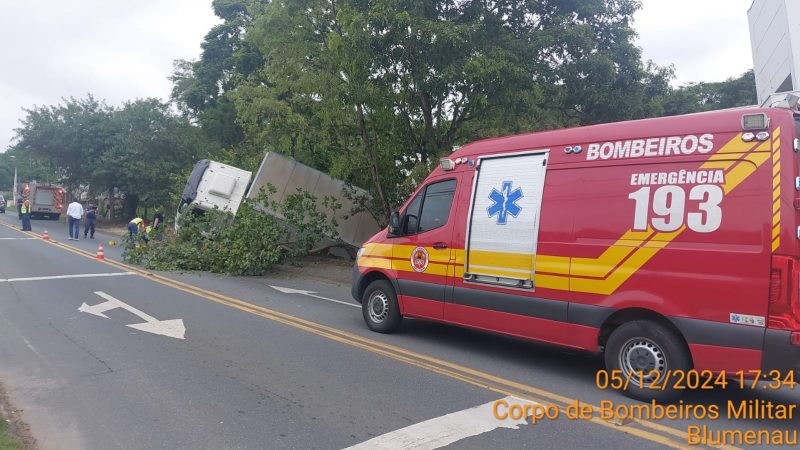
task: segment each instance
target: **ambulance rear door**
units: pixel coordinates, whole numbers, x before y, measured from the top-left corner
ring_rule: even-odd
[[[539,227],[539,222],[548,156],[548,151],[532,151],[528,152],[481,157],[477,164],[467,228],[464,282],[525,289],[535,289],[535,266]]]

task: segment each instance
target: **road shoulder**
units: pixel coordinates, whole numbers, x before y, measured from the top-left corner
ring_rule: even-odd
[[[34,450],[38,448],[35,438],[32,436],[30,428],[22,417],[22,411],[13,406],[2,384],[0,384],[0,448],[10,450],[25,449],[30,450]]]

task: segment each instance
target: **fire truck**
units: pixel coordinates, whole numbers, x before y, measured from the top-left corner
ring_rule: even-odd
[[[30,200],[31,204],[31,219],[38,219],[43,218],[45,219],[58,220],[64,209],[65,190],[61,187],[56,185],[45,183],[30,182],[23,185],[19,195],[24,199]]]
[[[375,332],[397,331],[403,317],[431,320],[602,354],[608,370],[626,381],[626,394],[642,400],[671,400],[682,392],[664,378],[671,374],[702,373],[734,377],[741,371],[761,370],[800,381],[800,173],[798,160],[800,113],[795,96],[777,107],[735,109],[508,136],[474,142],[457,149],[437,167],[390,220],[390,225],[367,241],[359,251],[353,274],[352,295],[361,303],[364,321]]]

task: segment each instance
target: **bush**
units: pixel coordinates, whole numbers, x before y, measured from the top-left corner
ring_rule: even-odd
[[[239,208],[235,220],[230,213],[217,210],[194,214],[186,214],[182,219],[179,233],[175,236],[162,236],[161,240],[153,239],[147,244],[127,248],[123,254],[125,261],[156,270],[196,270],[239,275],[262,275],[275,264],[288,260],[294,262],[298,258],[305,255],[325,237],[338,241],[335,221],[330,219],[321,211],[316,197],[302,190],[290,195],[282,202],[271,201],[268,196],[275,191],[270,185],[270,192],[263,192],[255,199],[246,199]],[[332,198],[324,198],[322,206],[333,213],[341,207]],[[277,217],[262,211],[276,213]]]

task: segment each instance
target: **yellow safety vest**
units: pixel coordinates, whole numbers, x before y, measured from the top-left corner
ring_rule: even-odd
[[[20,206],[20,211],[22,214],[26,214],[30,213],[31,206],[25,206],[24,204]]]

